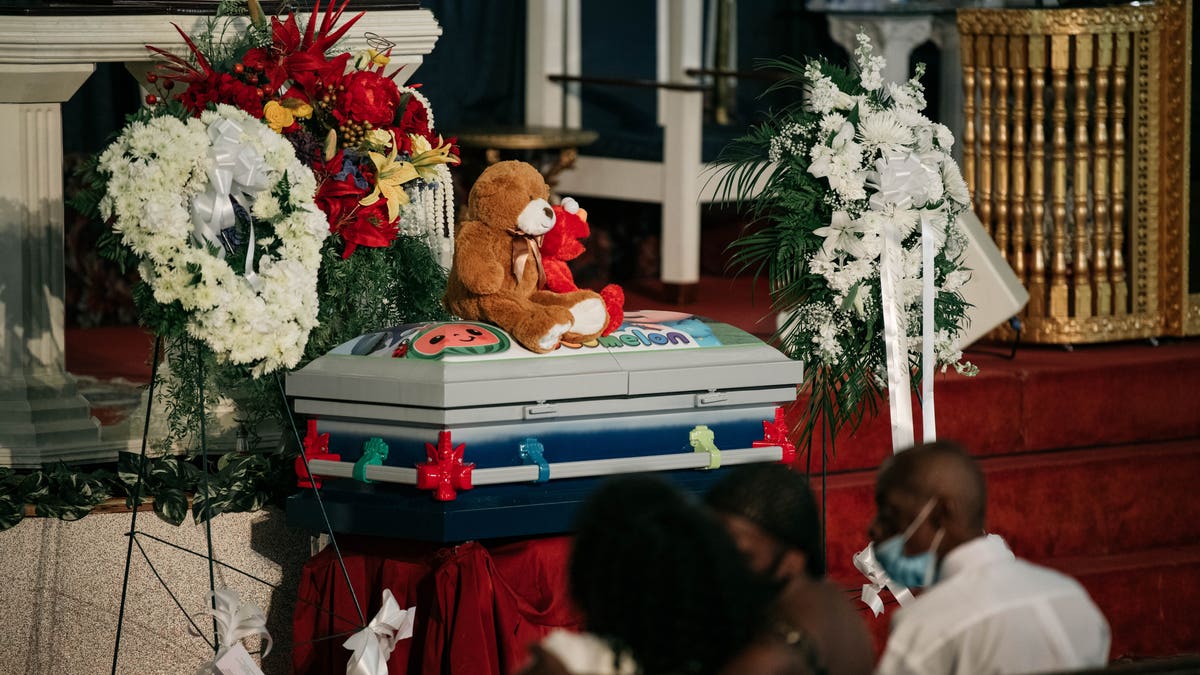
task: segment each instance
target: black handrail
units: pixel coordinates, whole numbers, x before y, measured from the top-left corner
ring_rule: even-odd
[[[652,80],[574,75],[559,75],[548,75],[549,81],[557,83],[577,83],[640,88],[665,89],[677,91],[700,92],[705,92],[708,88],[702,85],[694,84],[667,82],[661,82]]]

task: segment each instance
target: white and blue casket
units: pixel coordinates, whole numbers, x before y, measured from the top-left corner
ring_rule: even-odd
[[[722,466],[763,461],[791,461],[795,452],[788,440],[782,407],[794,400],[803,366],[736,327],[676,312],[630,312],[619,330],[590,344],[564,345],[547,355],[528,352],[496,326],[465,321],[412,324],[365,335],[342,345],[286,378],[296,413],[309,418],[304,461],[296,460],[300,486],[316,482],[334,531],[445,542],[568,532],[575,509],[601,479],[607,475],[655,471],[690,492],[702,492],[723,475]],[[325,528],[319,504],[311,490],[303,490],[288,501],[289,522],[314,531]]]

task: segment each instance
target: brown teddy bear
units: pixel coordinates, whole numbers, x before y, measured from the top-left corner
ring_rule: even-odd
[[[503,161],[488,167],[474,184],[468,199],[468,214],[474,219],[462,223],[456,236],[454,256],[444,300],[447,309],[463,319],[489,322],[506,330],[524,347],[534,352],[545,353],[557,348],[561,340],[583,342],[596,338],[609,322],[604,301],[597,293],[585,290],[557,293],[545,289],[546,277],[540,254],[541,237],[555,225],[555,213],[548,202],[549,189],[540,173],[529,164],[517,161]]]

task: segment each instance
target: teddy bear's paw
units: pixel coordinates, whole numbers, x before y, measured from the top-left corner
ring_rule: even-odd
[[[573,321],[572,332],[582,335],[597,333],[605,327],[608,317],[602,298],[594,297],[582,301],[569,308]]]
[[[562,335],[572,328],[570,324],[554,324],[544,336],[537,341],[538,347],[545,351],[553,350],[558,344]]]

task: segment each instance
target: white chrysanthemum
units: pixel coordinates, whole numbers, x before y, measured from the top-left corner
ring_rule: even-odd
[[[196,119],[180,120],[169,115],[130,125],[100,157],[99,170],[108,177],[101,209],[126,246],[140,258],[139,269],[158,303],[179,302],[190,314],[187,333],[205,342],[222,361],[252,365],[255,376],[297,364],[317,316],[316,274],[321,246],[329,227],[313,201],[317,181],[297,158],[289,142],[253,117],[231,106],[220,105]],[[275,234],[264,238],[279,244],[273,253],[259,257],[256,281],[234,271],[226,260],[193,243],[190,201],[209,188],[208,170],[212,164],[209,128],[218,122],[234,122],[224,130],[235,135],[238,145],[252,149],[271,188],[239,199],[259,224]],[[282,205],[273,195],[273,188],[286,179],[290,203]]]
[[[918,211],[913,209],[893,209],[886,218],[887,226],[896,230],[901,241],[905,240],[915,232],[920,221],[920,215]]]
[[[945,190],[946,195],[959,204],[965,206],[970,205],[970,193],[967,185],[963,178],[956,162],[948,157],[941,165],[941,177]]]
[[[858,137],[865,145],[877,147],[896,147],[908,145],[913,142],[912,130],[900,122],[895,113],[885,110],[866,114],[860,120],[858,128]]]
[[[944,292],[956,292],[961,290],[971,278],[970,272],[965,270],[956,270],[947,274],[941,288]]]
[[[936,362],[942,365],[942,372],[945,372],[948,365],[960,362],[963,356],[959,337],[957,333],[952,334],[949,330],[942,329],[936,331],[934,337],[934,349]],[[970,368],[970,364],[965,365]]]
[[[947,153],[952,149],[954,142],[954,137],[948,127],[940,123],[935,123],[934,126],[935,133],[939,148]]]
[[[843,115],[839,113],[829,113],[822,118],[819,124],[819,128],[823,135],[828,136],[836,133],[842,129],[847,123],[847,118]]]
[[[276,200],[269,190],[258,195],[254,201],[253,207],[250,213],[254,218],[264,220],[271,220],[277,218],[281,213],[281,208],[278,200]]]

